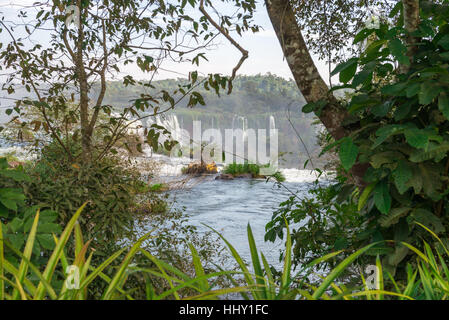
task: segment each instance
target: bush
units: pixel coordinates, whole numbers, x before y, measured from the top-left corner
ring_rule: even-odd
[[[138,169],[114,156],[104,157],[102,160],[87,164],[73,162],[61,156],[62,152],[55,142],[43,148],[37,162],[26,165],[26,171],[31,177],[30,181],[23,182],[27,204],[49,210],[54,213],[58,225],[65,226],[71,218],[71,214],[79,206],[86,202],[83,213],[78,220],[79,225],[85,239],[89,240],[96,253],[91,262],[98,265],[107,257],[138,239],[141,230],[155,229],[154,237],[145,241],[142,246],[156,256],[171,262],[185,272],[189,273],[193,270],[187,254],[187,242],[195,244],[201,257],[207,261],[208,268],[213,268],[212,261],[224,261],[220,257],[220,253],[223,248],[209,235],[198,235],[195,227],[188,225],[187,218],[182,211],[173,210],[167,198],[167,194],[160,193],[165,186],[161,184],[149,185],[142,181],[143,177]],[[146,281],[155,281],[154,278],[143,279],[132,272],[125,288],[132,286],[136,296],[144,297]],[[92,298],[99,298],[107,284],[97,278],[91,286],[90,294]],[[135,264],[144,267],[155,267],[144,257],[138,253],[135,257]],[[167,284],[156,281],[153,285],[155,292],[161,292]],[[67,249],[69,254],[74,254],[75,247],[69,243]],[[113,269],[104,273],[109,276],[113,276]],[[51,245],[55,245],[51,237]]]
[[[104,244],[117,241],[132,233],[135,216],[132,214],[137,201],[137,191],[141,189],[138,173],[128,169],[121,165],[118,159],[111,157],[106,157],[99,161],[86,164],[80,163],[72,163],[56,158],[54,144],[42,151],[41,158],[35,163],[26,167],[27,171],[31,178],[30,182],[26,183],[25,193],[30,204],[35,205],[58,212],[59,216],[59,222],[63,225],[67,223],[73,212],[85,202],[88,202],[84,215],[80,218],[79,222],[83,231],[88,238],[93,240],[99,248]]]
[[[277,171],[273,175],[269,176],[264,176],[260,174],[260,169],[269,167],[269,164],[266,165],[250,164],[246,162],[243,164],[239,164],[235,163],[229,164],[222,170],[226,174],[230,174],[234,176],[238,176],[248,174],[253,178],[262,178],[271,177],[275,179],[276,181],[281,182],[285,181],[285,178],[281,172]]]
[[[364,219],[358,214],[354,196],[347,198],[341,195],[346,191],[343,183],[333,183],[326,186],[315,184],[304,197],[291,196],[288,200],[284,201],[274,213],[271,220],[266,226],[265,240],[274,242],[276,238],[283,239],[286,222],[292,227],[291,233],[293,250],[292,263],[296,266],[304,265],[330,252],[347,249],[360,248],[363,244],[360,233],[363,229]],[[332,267],[340,261],[336,259],[330,259],[325,262],[322,267]],[[343,258],[352,251],[347,251],[349,253],[340,255],[339,259]],[[286,254],[282,251],[281,258]]]
[[[4,239],[10,242],[16,248],[22,251],[25,245],[26,237],[30,230],[33,220],[40,206],[26,206],[26,198],[21,184],[31,182],[30,177],[26,174],[21,166],[14,168],[9,168],[6,158],[0,158],[0,223],[3,224],[3,233]],[[37,229],[36,234],[36,240],[32,249],[34,254],[33,262],[38,263],[43,260],[49,251],[54,249],[54,243],[52,234],[57,234],[61,231],[61,227],[56,223],[58,217],[57,213],[51,210],[41,210],[40,214],[41,218],[41,223]],[[14,265],[18,265],[16,258],[9,249],[6,249],[5,254]]]

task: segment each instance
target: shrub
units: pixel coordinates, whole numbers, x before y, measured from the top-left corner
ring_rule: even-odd
[[[445,241],[449,241],[448,171],[449,167],[449,100],[448,96],[449,82],[448,74],[449,48],[448,41],[449,37],[448,10],[439,10],[439,6],[421,7],[420,25],[413,36],[420,40],[413,44],[414,53],[408,57],[406,39],[410,37],[400,18],[394,27],[383,21],[378,29],[364,29],[356,36],[355,43],[361,43],[366,40],[368,44],[359,57],[354,57],[338,66],[332,74],[339,74],[344,88],[349,88],[353,93],[345,105],[350,116],[345,123],[347,128],[352,134],[337,141],[328,147],[337,147],[342,166],[349,176],[354,165],[368,168],[363,177],[364,184],[353,188],[354,192],[359,194],[358,211],[365,221],[364,229],[359,236],[367,243],[388,239],[407,242],[420,248],[423,238],[431,241],[428,233],[417,227],[415,222],[422,223]],[[406,278],[405,267],[411,256],[410,248],[394,244],[389,246],[382,243],[376,247],[377,253],[381,254],[383,266],[393,273],[397,270]],[[322,101],[305,107],[308,111],[313,110],[319,114]],[[398,3],[390,18],[400,14],[402,2]]]
[[[30,177],[26,174],[21,166],[14,168],[9,168],[6,158],[0,158],[0,223],[4,224],[3,229],[3,238],[12,244],[19,250],[23,250],[25,245],[26,237],[30,230],[33,221],[39,206],[27,206],[24,191],[22,187],[22,183],[30,183]],[[53,233],[57,234],[61,231],[61,227],[56,223],[58,218],[57,213],[51,210],[41,210],[40,214],[42,222],[36,230],[36,241],[31,249],[35,254],[33,258],[33,262],[37,263],[45,257],[46,253],[54,248]],[[9,258],[12,263],[17,266],[17,262],[14,256],[8,248],[5,252],[5,256]]]
[[[265,240],[274,242],[276,238],[283,239],[286,222],[292,227],[291,233],[293,250],[292,261],[295,267],[306,264],[330,252],[361,247],[364,243],[360,238],[364,220],[357,212],[356,198],[340,196],[346,191],[343,183],[333,183],[329,185],[314,184],[308,191],[308,195],[301,197],[293,196],[281,203],[279,208],[274,212],[271,220],[266,226]],[[322,267],[332,267],[339,261],[336,259],[330,259]],[[345,254],[341,254],[338,259],[344,258]],[[282,252],[281,257],[286,253]]]
[[[30,203],[58,212],[60,224],[66,224],[70,218],[73,211],[84,203],[88,202],[83,216],[79,221],[84,233],[97,244],[117,241],[132,232],[134,217],[132,213],[136,202],[137,177],[135,173],[121,166],[116,159],[108,158],[88,164],[72,164],[54,161],[50,162],[45,156],[36,163],[26,168],[32,180],[26,184],[26,195]]]
[[[269,167],[269,164],[265,165],[252,164],[245,162],[244,164],[240,164],[234,163],[229,164],[222,170],[226,174],[230,174],[236,176],[248,174],[253,178],[260,178],[271,177],[275,179],[276,181],[281,182],[285,181],[285,177],[283,175],[280,171],[275,172],[272,176],[266,176],[260,175],[260,169],[262,168]]]

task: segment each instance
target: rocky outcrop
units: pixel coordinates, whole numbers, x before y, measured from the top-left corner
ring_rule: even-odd
[[[215,179],[216,180],[234,180],[234,176],[230,174],[222,174],[218,175]]]

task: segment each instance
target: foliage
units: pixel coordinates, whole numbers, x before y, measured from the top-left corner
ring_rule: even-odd
[[[298,25],[301,29],[308,47],[310,51],[318,56],[320,60],[326,61],[329,65],[330,72],[331,64],[343,61],[348,52],[353,53],[357,52],[360,48],[355,44],[351,45],[350,41],[364,26],[365,22],[379,15],[386,16],[385,12],[388,12],[392,7],[394,1],[388,1],[370,0],[366,1],[352,0],[336,0],[300,1],[295,0],[291,1],[294,10]]]
[[[357,212],[357,205],[353,196],[346,198],[342,194],[349,191],[342,182],[325,186],[318,184],[309,189],[308,194],[302,197],[293,196],[281,203],[279,208],[274,212],[271,220],[266,226],[265,240],[274,242],[276,238],[284,239],[285,221],[291,226],[291,234],[293,251],[292,256],[292,262],[295,267],[307,264],[316,259],[330,252],[359,247],[363,243],[360,238],[360,233],[363,229],[363,219]],[[337,258],[326,262],[322,267],[331,267],[338,263]],[[283,251],[280,258],[285,254]],[[342,254],[340,258],[346,256]]]
[[[425,252],[405,242],[400,243],[416,253],[416,268],[409,264],[407,268],[407,278],[405,282],[397,282],[390,273],[384,271],[378,257],[376,263],[378,274],[376,279],[377,289],[369,289],[362,273],[359,286],[349,287],[336,280],[347,268],[377,243],[371,244],[349,255],[323,277],[317,287],[309,285],[307,276],[314,272],[314,267],[341,254],[342,250],[320,257],[304,267],[296,275],[292,274],[291,248],[292,244],[290,234],[287,230],[286,247],[283,270],[279,278],[275,277],[263,254],[258,252],[249,224],[247,230],[253,268],[251,272],[238,253],[226,239],[219,235],[227,245],[241,271],[208,272],[204,267],[200,256],[194,245],[190,244],[189,249],[195,275],[189,275],[169,263],[157,258],[141,246],[143,242],[154,237],[151,232],[144,235],[134,243],[119,250],[106,258],[96,267],[92,263],[96,251],[89,251],[90,241],[85,242],[77,220],[82,213],[84,204],[74,215],[67,224],[59,237],[54,236],[55,248],[43,265],[37,265],[32,262],[33,249],[40,220],[39,211],[34,217],[23,252],[14,247],[6,238],[0,236],[0,300],[24,300],[35,299],[82,300],[90,298],[97,288],[91,288],[96,281],[102,281],[106,284],[99,298],[103,300],[120,299],[135,299],[135,289],[125,287],[133,274],[140,274],[145,284],[145,296],[140,299],[157,300],[170,298],[181,299],[216,299],[230,293],[239,293],[245,299],[271,300],[282,299],[346,299],[426,299],[447,299],[449,275],[444,256],[449,254],[449,250],[437,235],[423,225],[418,224],[435,239],[433,248],[424,242]],[[165,280],[169,287],[162,292],[157,292],[149,280],[151,276]],[[226,275],[233,283],[227,287],[216,287],[215,278]],[[19,266],[15,266],[4,253],[4,248],[9,248],[20,260]],[[73,258],[65,253],[72,234],[75,248]],[[394,291],[386,291],[383,283],[388,279],[393,283]],[[138,255],[147,261],[147,265],[135,264]],[[239,285],[234,277],[239,275],[243,276],[243,285]],[[3,224],[0,224],[0,235],[4,234]],[[117,267],[111,266],[118,261]]]
[[[101,247],[115,242],[132,233],[135,217],[133,211],[138,201],[137,195],[143,192],[147,192],[148,187],[143,186],[139,179],[141,173],[125,167],[117,158],[111,156],[92,163],[72,163],[68,158],[61,157],[61,148],[55,141],[42,149],[40,157],[36,162],[27,166],[26,170],[32,179],[25,184],[25,193],[29,203],[54,211],[59,213],[58,223],[65,225],[71,217],[71,213],[87,201],[84,214],[78,221],[84,234],[94,241],[96,248],[101,251]],[[72,149],[81,151],[80,144],[71,143]]]
[[[420,222],[447,241],[449,208],[447,196],[448,192],[449,146],[449,122],[447,93],[449,89],[448,47],[447,42],[449,38],[448,11],[436,6],[422,8],[419,29],[411,35],[421,40],[415,44],[413,56],[408,56],[405,40],[408,36],[401,23],[393,26],[381,22],[379,29],[362,29],[353,42],[359,43],[370,36],[376,38],[366,48],[360,57],[355,57],[340,65],[334,70],[334,74],[339,73],[344,88],[351,88],[355,92],[346,106],[352,118],[347,120],[347,125],[357,129],[350,136],[337,141],[341,163],[346,170],[351,169],[355,163],[369,165],[363,180],[368,184],[360,193],[358,208],[366,223],[364,235],[366,243],[386,239],[408,242],[419,247],[421,238],[429,236],[414,224]],[[376,248],[377,252],[383,255],[383,266],[393,272],[398,268],[403,269],[410,253],[409,249],[403,246],[382,246]],[[401,3],[397,4],[390,17],[401,12]]]
[[[158,184],[154,184],[149,187],[149,191],[153,192],[157,192],[164,191],[168,188],[167,187],[164,183],[156,183]]]
[[[211,290],[212,286],[208,284],[208,279],[226,274],[231,272],[216,272],[205,275],[203,266],[199,262],[200,257],[194,247],[190,246],[197,277],[192,279],[181,271],[156,258],[148,251],[141,248],[142,243],[150,237],[152,232],[146,234],[127,248],[123,248],[109,256],[100,264],[95,267],[91,264],[95,251],[88,252],[90,241],[84,242],[82,232],[77,221],[85,205],[85,203],[69,221],[59,238],[54,237],[55,247],[53,252],[44,265],[34,265],[30,260],[40,218],[38,212],[34,218],[23,253],[1,236],[0,241],[0,300],[8,299],[37,300],[48,299],[71,300],[88,299],[96,288],[92,289],[92,284],[99,280],[104,281],[106,285],[100,299],[104,300],[119,299],[133,299],[132,295],[124,289],[127,281],[132,273],[140,272],[148,276],[153,275],[163,278],[170,284],[171,290],[156,295],[153,287],[146,276],[146,299],[157,300],[170,295],[179,298],[183,288],[189,288],[200,294],[207,291],[209,298],[240,290],[236,288]],[[15,267],[3,253],[4,247],[10,248],[20,260],[20,267]],[[70,259],[65,253],[71,234],[74,234],[73,238],[75,245],[74,259]],[[133,264],[137,255],[141,255],[153,266],[151,269]],[[116,261],[119,257],[123,257],[117,267],[112,268],[112,263]],[[111,276],[106,275],[108,269],[113,272]],[[168,274],[174,271],[175,278]],[[0,224],[0,236],[2,233],[2,224]],[[173,283],[179,285],[174,288]],[[181,277],[180,282],[176,277]],[[124,257],[124,251],[128,251]]]
[[[14,168],[9,168],[6,158],[0,158],[0,222],[4,224],[3,229],[4,239],[10,242],[17,249],[22,250],[25,245],[26,236],[30,231],[34,217],[40,206],[27,206],[24,191],[21,184],[30,182],[30,178],[21,166]],[[33,262],[39,262],[48,250],[53,250],[54,244],[52,234],[61,232],[61,227],[56,222],[58,216],[56,212],[48,209],[40,211],[41,223],[36,231],[36,240],[33,247],[30,248],[35,254]],[[13,265],[17,266],[17,263],[10,250],[6,248],[5,256],[9,258]]]
[[[253,178],[270,177],[274,178],[276,181],[281,182],[285,181],[285,177],[283,175],[280,171],[275,172],[272,176],[264,176],[260,174],[260,168],[267,168],[270,166],[269,164],[265,165],[253,164],[245,162],[244,164],[234,163],[229,164],[222,170],[226,174],[230,174],[235,176],[239,176],[247,174]]]

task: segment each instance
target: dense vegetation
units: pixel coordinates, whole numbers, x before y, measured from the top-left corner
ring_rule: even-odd
[[[386,21],[381,22],[379,28],[365,28],[355,38],[356,43],[366,42],[366,47],[359,57],[354,57],[341,64],[333,72],[339,75],[342,85],[333,89],[348,88],[353,91],[348,100],[342,102],[350,115],[346,123],[347,127],[355,128],[352,134],[336,141],[330,138],[326,150],[337,149],[340,160],[338,184],[330,187],[317,186],[313,199],[299,200],[293,197],[282,205],[267,228],[267,240],[282,235],[283,219],[297,222],[309,218],[308,223],[293,232],[297,250],[295,254],[298,261],[307,261],[309,250],[318,256],[329,250],[346,249],[353,250],[369,243],[378,243],[367,251],[368,255],[382,257],[382,266],[399,279],[407,279],[407,265],[413,260],[413,251],[404,242],[420,247],[423,239],[434,246],[439,245],[431,235],[416,224],[423,224],[446,243],[449,235],[448,217],[449,211],[447,195],[448,185],[448,127],[449,123],[447,94],[449,89],[448,66],[449,35],[448,12],[431,6],[422,8],[421,23],[413,35],[417,40],[412,56],[407,54],[405,39],[409,36],[400,19],[393,26]],[[365,167],[362,185],[355,183],[351,169],[356,165]],[[323,105],[322,101],[306,104],[302,110],[319,114]],[[401,4],[397,4],[389,18],[393,18],[401,12]],[[315,214],[320,206],[323,214]]]

